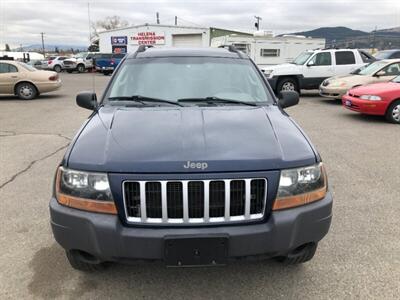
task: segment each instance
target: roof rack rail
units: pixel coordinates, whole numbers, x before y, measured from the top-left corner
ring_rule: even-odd
[[[137,49],[135,53],[134,54],[133,58],[136,58],[137,54],[143,52],[145,52],[148,48],[152,48],[155,46],[151,45],[140,45]]]
[[[235,46],[231,45],[221,45],[217,47],[220,48],[224,48],[228,49],[229,52],[232,52],[237,53],[240,58],[243,58],[243,56],[242,52],[238,50]]]

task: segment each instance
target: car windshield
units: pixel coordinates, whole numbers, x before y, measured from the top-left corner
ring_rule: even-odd
[[[18,64],[24,68],[29,71],[37,71],[37,69],[33,67],[32,66],[22,62],[18,62]]]
[[[77,58],[83,58],[87,56],[87,52],[82,52],[77,54],[74,56]]]
[[[389,58],[392,53],[391,51],[381,51],[377,53],[374,57],[377,59],[385,59]]]
[[[181,99],[190,99],[194,101],[214,97],[220,100],[227,99],[245,102],[265,102],[272,103],[272,99],[261,77],[252,63],[248,60],[231,58],[211,57],[161,57],[156,58],[136,59],[126,60],[114,78],[105,99],[112,98],[112,101],[124,100],[128,97],[136,96],[160,99],[176,102]]]
[[[293,62],[291,63],[298,65],[303,65],[310,57],[313,53],[313,52],[312,52],[307,51],[303,52],[295,58]]]
[[[378,71],[386,65],[387,65],[387,62],[379,61],[372,63],[363,69],[357,74],[362,75],[373,75],[374,73]]]
[[[396,83],[400,83],[400,75],[396,77],[392,80],[392,81]]]

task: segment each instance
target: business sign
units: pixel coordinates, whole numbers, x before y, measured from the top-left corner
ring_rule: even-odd
[[[126,54],[127,52],[127,46],[120,46],[112,45],[112,53],[119,54]]]
[[[138,32],[134,34],[134,35],[130,37],[130,43],[134,45],[161,45],[165,44],[165,33],[163,32],[147,31],[145,32]]]
[[[127,36],[112,36],[111,39],[111,44],[114,45],[127,45]]]

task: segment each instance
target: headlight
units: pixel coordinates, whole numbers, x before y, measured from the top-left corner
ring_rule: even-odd
[[[56,180],[56,197],[59,203],[66,206],[89,211],[116,214],[117,212],[110,189],[107,174],[86,172],[67,169],[63,167],[58,168]]]
[[[379,101],[383,99],[379,96],[373,95],[362,95],[361,94],[360,99],[374,101]]]
[[[311,166],[293,169],[287,169],[281,171],[280,181],[277,196],[273,206],[273,210],[279,210],[298,206],[323,199],[325,197],[327,190],[327,182],[326,173],[323,164],[319,163]]]

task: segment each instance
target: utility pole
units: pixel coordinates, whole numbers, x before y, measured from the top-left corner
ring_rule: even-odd
[[[44,39],[44,34],[46,33],[42,32],[39,34],[41,34],[42,46],[42,52],[43,56],[45,56],[45,52]]]
[[[256,20],[255,26],[258,31],[260,28],[260,20],[262,20],[262,18],[258,16],[254,16],[254,17]]]
[[[159,24],[160,24],[159,13],[160,12],[156,12],[156,23]]]
[[[91,24],[90,9],[90,4],[89,2],[87,3],[88,7],[88,21],[89,37],[89,46],[91,45],[92,41],[91,28]]]
[[[175,26],[179,25],[178,24],[178,18],[179,17],[175,16]]]

